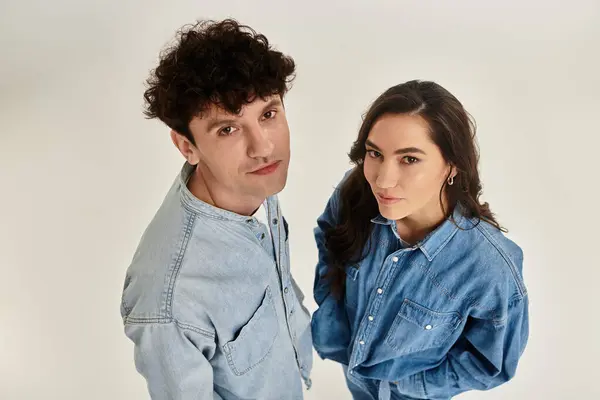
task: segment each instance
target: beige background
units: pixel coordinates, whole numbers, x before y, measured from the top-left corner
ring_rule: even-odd
[[[0,399],[148,399],[144,381],[134,369],[131,344],[122,332],[118,304],[124,273],[139,238],[183,161],[171,143],[166,127],[141,115],[143,83],[161,48],[179,26],[200,17],[233,16],[265,33],[279,48],[296,59],[299,74],[287,102],[293,153],[289,184],[280,197],[291,226],[292,270],[310,300],[316,252],[311,231],[332,189],[348,166],[347,153],[368,103],[389,86],[414,78],[434,79],[458,96],[478,122],[485,198],[526,254],[525,277],[531,296],[531,340],[514,381],[492,392],[464,394],[463,399],[600,399],[600,345],[598,233],[600,46],[600,1],[312,1],[172,1],[0,1],[0,9]],[[338,365],[315,359],[314,386],[306,399],[349,399]]]

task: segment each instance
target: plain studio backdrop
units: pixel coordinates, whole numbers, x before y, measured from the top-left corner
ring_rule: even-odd
[[[292,270],[307,297],[307,306],[313,312],[312,287],[316,256],[312,230],[333,188],[350,166],[346,155],[369,103],[387,87],[415,78],[437,81],[456,95],[477,120],[484,197],[525,253],[524,277],[531,297],[531,336],[514,381],[489,392],[471,392],[461,399],[600,399],[600,345],[598,233],[598,164],[600,99],[600,1],[311,1],[153,1],[1,1],[0,11],[0,399],[148,399],[145,382],[134,368],[132,343],[125,337],[118,309],[124,274],[140,237],[184,161],[171,142],[166,126],[142,117],[144,81],[162,49],[179,27],[200,18],[234,17],[265,34],[275,46],[297,61],[297,78],[286,102],[291,133],[292,158],[288,184],[280,196],[291,230]],[[312,388],[305,399],[349,399],[339,365],[315,357]]]

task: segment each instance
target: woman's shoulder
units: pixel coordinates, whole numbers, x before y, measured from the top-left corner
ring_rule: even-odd
[[[522,270],[523,256],[523,250],[516,242],[511,239],[500,229],[486,220],[482,219],[478,223],[474,224],[474,234],[478,237],[480,241],[486,244],[489,249],[499,257],[503,263],[509,264]]]
[[[523,263],[524,257],[522,248],[497,227],[486,220],[469,220],[471,227],[464,230],[462,235],[470,245],[468,247],[473,256],[478,259],[478,265],[486,270],[486,275],[494,280],[496,284],[505,285],[511,288],[511,296],[517,298],[526,296],[527,292],[523,277]]]

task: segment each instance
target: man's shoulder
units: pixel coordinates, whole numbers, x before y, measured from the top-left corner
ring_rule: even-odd
[[[248,262],[252,262],[252,254],[256,253],[257,246],[246,233],[243,224],[229,223],[188,211],[182,208],[180,212],[163,215],[159,212],[145,230],[127,270],[122,296],[121,313],[125,321],[167,322],[183,314],[187,315],[191,309],[201,310],[203,306],[210,307],[219,285],[238,278]],[[186,311],[187,305],[192,307]]]

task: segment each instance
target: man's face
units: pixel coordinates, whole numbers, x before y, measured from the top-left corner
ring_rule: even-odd
[[[218,191],[219,196],[244,201],[262,200],[281,191],[286,183],[290,156],[289,129],[280,95],[273,95],[263,100],[259,96],[251,103],[244,106],[239,115],[233,115],[214,105],[200,116],[194,118],[190,123],[190,129],[196,143],[192,148],[198,169],[213,191]]]

